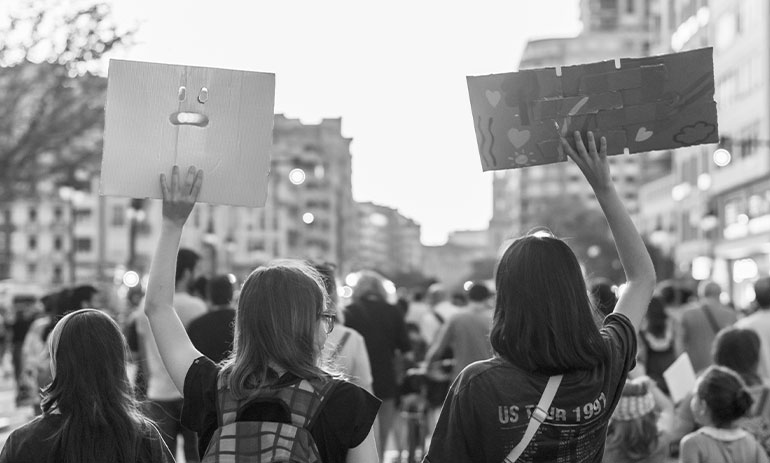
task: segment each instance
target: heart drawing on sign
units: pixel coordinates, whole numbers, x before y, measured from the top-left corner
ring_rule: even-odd
[[[520,148],[526,144],[530,137],[530,130],[520,130],[516,128],[511,128],[507,134],[509,139],[515,148]]]
[[[652,138],[653,133],[652,131],[648,131],[645,127],[640,127],[635,137],[635,141],[638,142],[642,142],[648,140],[651,136]]]
[[[501,92],[497,91],[486,90],[485,94],[490,104],[494,107],[496,107],[499,102],[501,98]]]

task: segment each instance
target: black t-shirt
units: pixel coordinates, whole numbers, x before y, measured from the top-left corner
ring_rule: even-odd
[[[351,383],[341,380],[333,380],[339,383],[325,401],[317,418],[310,431],[324,463],[344,463],[349,449],[356,447],[363,442],[369,433],[380,405],[380,401],[365,390]],[[198,433],[199,455],[203,456],[218,425],[216,404],[219,369],[211,360],[205,357],[199,357],[193,364],[187,373],[184,386],[184,401],[181,418],[182,425]],[[292,381],[291,374],[286,374],[278,381]]]
[[[398,308],[383,301],[369,300],[365,300],[351,304],[346,308],[345,317],[345,325],[358,331],[364,338],[371,365],[373,382],[373,392],[379,399],[389,399],[397,396],[397,385],[394,361],[396,349],[404,353],[411,349],[411,343],[409,339],[403,314]]]
[[[549,376],[528,373],[500,357],[473,363],[463,370],[452,385],[444,404],[425,461],[429,463],[463,461],[500,463],[523,437],[533,409],[538,405]],[[519,462],[562,462],[601,463],[609,420],[620,398],[628,371],[635,365],[636,347],[636,336],[632,325],[626,316],[614,313],[607,316],[600,331],[605,347],[605,354],[600,364],[592,371],[578,371],[565,374],[549,410],[549,415],[521,456]]]
[[[61,457],[57,452],[55,446],[55,440],[50,438],[62,427],[62,414],[45,414],[37,417],[28,423],[13,431],[7,439],[0,455],[0,463],[33,463],[48,462],[53,463],[61,461]],[[165,463],[174,461],[171,453],[165,444],[158,430],[153,426],[148,426],[140,447],[140,453],[137,458],[137,463]],[[84,440],[94,436],[84,436]]]
[[[195,319],[191,322],[187,330],[190,339],[196,348],[203,354],[214,362],[218,363],[227,358],[232,349],[233,340],[234,334],[233,329],[235,317],[235,310],[228,308],[222,308],[206,313]]]

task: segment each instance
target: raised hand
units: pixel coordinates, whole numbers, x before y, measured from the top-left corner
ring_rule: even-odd
[[[580,132],[577,130],[574,134],[577,152],[573,149],[565,139],[561,138],[563,148],[569,157],[576,163],[587,180],[595,191],[605,190],[613,185],[610,173],[607,157],[607,143],[605,137],[601,137],[599,151],[597,149],[593,133],[589,131],[587,134],[588,144],[588,150],[583,142]]]
[[[188,170],[187,174],[183,182],[180,182],[180,178],[179,167],[175,165],[172,169],[170,184],[167,181],[166,175],[162,173],[160,179],[163,198],[163,202],[162,211],[164,220],[168,220],[181,227],[185,223],[191,212],[200,192],[203,179],[203,170],[191,166]]]

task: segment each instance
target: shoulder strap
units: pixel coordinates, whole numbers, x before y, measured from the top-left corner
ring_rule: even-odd
[[[706,303],[700,305],[702,310],[706,316],[711,327],[715,334],[719,332],[720,328],[713,314],[710,309]]]
[[[563,375],[550,376],[544,391],[536,408],[533,412],[525,432],[521,440],[511,451],[505,459],[503,463],[513,463],[517,461],[534,436],[539,427],[546,419],[548,415],[548,411],[557,391],[561,381],[562,381]]]
[[[338,343],[334,350],[332,354],[332,359],[336,359],[345,345],[347,341],[350,336],[350,332],[349,331],[345,331],[345,332]]]

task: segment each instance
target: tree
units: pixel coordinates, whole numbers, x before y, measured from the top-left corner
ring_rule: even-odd
[[[107,80],[92,73],[102,65],[108,53],[118,47],[128,45],[136,29],[121,30],[111,18],[111,8],[105,3],[82,3],[74,8],[70,2],[57,3],[44,1],[17,4],[7,22],[0,25],[0,34],[4,39],[0,44],[0,205],[4,208],[16,198],[35,194],[40,181],[49,179],[61,184],[73,185],[78,176],[77,171],[93,172],[97,170],[101,147]],[[0,279],[7,277],[9,269],[11,224],[4,220],[0,234],[4,235],[0,241]]]
[[[525,230],[540,226],[545,226],[558,237],[564,240],[571,248],[585,268],[588,278],[603,277],[617,283],[623,282],[625,278],[606,219],[598,207],[592,207],[574,198],[565,198],[555,197],[542,200],[537,205],[529,220],[525,225]]]

